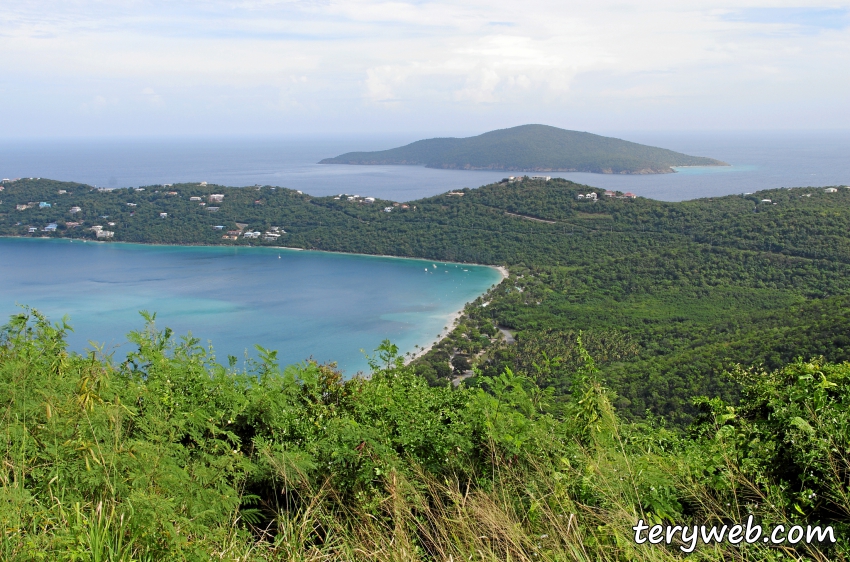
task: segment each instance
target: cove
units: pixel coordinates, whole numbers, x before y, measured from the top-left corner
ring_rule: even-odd
[[[132,349],[125,335],[144,326],[139,310],[157,312],[156,327],[173,329],[176,336],[191,334],[212,347],[219,362],[226,363],[228,354],[241,359],[256,356],[255,344],[278,351],[279,362],[285,365],[312,358],[320,362],[335,361],[348,377],[368,367],[361,348],[371,354],[383,339],[390,339],[404,353],[434,342],[455,313],[502,279],[499,271],[492,267],[375,256],[266,248],[199,246],[158,246],[122,243],[99,243],[57,239],[0,238],[0,312],[3,324],[25,304],[37,309],[55,322],[67,315],[73,330],[68,339],[70,349],[80,352],[91,348],[89,341],[101,343],[119,359]]]

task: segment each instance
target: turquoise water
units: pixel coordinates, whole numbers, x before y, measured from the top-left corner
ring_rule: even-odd
[[[59,240],[0,238],[0,318],[6,319],[20,309],[15,304],[32,305],[55,321],[66,315],[75,331],[68,337],[71,348],[78,351],[90,348],[89,339],[105,345],[120,357],[131,350],[125,335],[144,326],[139,310],[157,312],[157,328],[171,327],[178,336],[190,332],[204,343],[211,342],[220,362],[226,362],[226,355],[255,357],[254,344],[277,350],[284,365],[312,357],[320,362],[335,361],[349,376],[368,367],[361,349],[371,352],[387,337],[404,352],[432,343],[454,312],[498,282],[501,276],[494,268],[405,259],[261,248],[156,246]]]

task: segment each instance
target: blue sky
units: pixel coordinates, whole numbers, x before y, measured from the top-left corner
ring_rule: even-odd
[[[121,0],[6,0],[0,4],[0,119],[6,136],[334,134],[420,131],[435,134],[462,134],[533,122],[591,131],[745,129],[850,129],[850,5],[770,2],[732,3],[660,0],[631,1],[495,0],[456,1],[290,0],[199,1]]]

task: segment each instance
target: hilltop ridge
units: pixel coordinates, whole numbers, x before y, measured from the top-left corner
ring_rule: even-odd
[[[729,166],[724,162],[710,158],[691,156],[665,149],[585,132],[567,130],[545,125],[531,124],[487,132],[477,136],[465,138],[436,138],[421,140],[404,146],[382,151],[366,152],[352,152],[321,160],[320,164],[389,165],[420,165],[432,168],[477,170],[499,170],[523,172],[583,172],[613,174],[643,174],[672,173],[675,166]]]

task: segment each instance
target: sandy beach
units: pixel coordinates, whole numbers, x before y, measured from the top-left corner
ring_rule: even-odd
[[[431,342],[426,345],[414,350],[405,350],[404,353],[411,352],[411,356],[406,356],[405,363],[406,365],[418,357],[422,356],[432,349],[435,344],[445,338],[455,327],[459,319],[462,317],[464,308],[467,303],[462,308],[449,315],[446,319],[445,329],[442,329],[437,337],[436,342]],[[507,268],[500,266],[486,266],[497,270],[501,274],[501,279],[493,286],[495,287],[506,279],[509,274]]]

